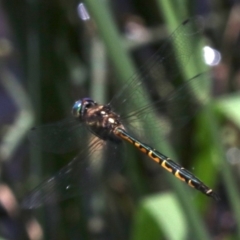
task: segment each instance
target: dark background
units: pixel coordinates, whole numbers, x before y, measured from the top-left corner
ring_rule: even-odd
[[[240,6],[238,1],[223,0],[165,1],[132,1],[128,0],[100,1],[85,1],[91,17],[90,21],[83,21],[76,10],[80,2],[72,0],[67,1],[45,0],[11,1],[0,1],[0,131],[1,135],[0,152],[0,239],[148,239],[240,239],[239,177],[240,143],[240,100],[239,96],[240,80],[239,56],[240,52],[239,32],[240,28]],[[61,155],[45,153],[30,144],[27,135],[31,127],[60,120],[70,115],[73,102],[82,97],[91,97],[100,102],[107,103],[132,72],[131,64],[137,68],[143,64],[166,38],[183,20],[196,15],[201,15],[205,23],[202,39],[205,45],[211,46],[221,53],[221,63],[210,68],[212,88],[208,90],[213,97],[209,108],[197,116],[185,127],[174,134],[170,142],[161,142],[163,152],[177,159],[220,195],[221,201],[217,202],[180,183],[172,176],[165,175],[164,171],[130,147],[120,171],[105,176],[104,183],[104,190],[97,193],[87,203],[77,197],[50,205],[45,205],[35,210],[21,209],[20,204],[25,195],[44,179],[50,177],[73,158],[77,152]],[[200,73],[196,57],[183,72],[181,80],[188,78],[188,72]],[[83,135],[80,148],[87,148],[88,142]],[[108,26],[109,16],[111,20],[113,29]],[[122,44],[124,51],[117,48]],[[109,164],[108,171],[113,167]]]

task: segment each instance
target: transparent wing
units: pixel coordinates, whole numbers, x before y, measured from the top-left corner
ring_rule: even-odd
[[[209,74],[207,73],[203,73],[194,77],[181,86],[175,91],[169,94],[164,98],[160,100],[154,102],[141,108],[129,113],[129,114],[124,116],[123,121],[127,121],[129,128],[130,132],[134,133],[134,135],[142,139],[143,139],[146,143],[148,139],[144,139],[144,135],[150,131],[162,132],[164,134],[159,135],[157,141],[163,140],[172,129],[179,129],[186,125],[193,116],[198,112],[202,105],[206,103],[209,99],[209,95],[204,91],[204,84],[208,84]],[[139,118],[141,121],[142,124],[139,123]],[[156,118],[158,120],[156,123]],[[198,97],[197,99],[196,94]]]
[[[43,150],[48,152],[59,153],[65,153],[73,150],[78,148],[80,143],[83,141],[83,137],[86,130],[79,121],[73,118],[69,118],[55,123],[32,128],[28,136],[29,139],[32,144],[39,147]]]
[[[190,57],[193,55],[197,48],[188,43],[190,42],[195,43],[203,31],[203,23],[201,19],[197,17],[195,18],[191,18],[185,21],[176,29],[159,49],[135,75],[133,75],[120,91],[113,98],[110,103],[110,104],[115,111],[122,116],[127,115],[131,105],[131,111],[142,107],[147,104],[142,99],[146,98],[146,95],[150,96],[155,93],[156,87],[160,88],[162,96],[166,96],[171,90],[171,82],[174,82],[180,74],[182,66],[184,66],[190,61]],[[141,90],[152,84],[152,87],[148,88],[147,94]],[[155,86],[153,83],[155,81]]]
[[[28,194],[23,200],[21,204],[23,208],[37,208],[44,204],[51,204],[79,195],[87,195],[90,191],[93,186],[94,177],[91,175],[93,174],[91,168],[92,162],[93,157],[94,161],[101,160],[97,158],[98,154],[94,154],[103,149],[105,142],[98,138],[94,138],[89,145],[88,149],[84,150],[67,165],[60,170],[57,174],[43,182]]]
[[[193,93],[192,89],[188,92],[188,84],[179,89],[177,92],[170,94],[168,86],[164,81],[168,77],[173,80],[180,74],[181,66],[177,66],[174,62],[180,63],[184,65],[188,63],[190,58],[194,51],[193,46],[190,46],[188,42],[189,38],[193,39],[197,38],[201,33],[203,26],[197,17],[184,22],[177,28],[166,42],[137,74],[132,77],[129,81],[112,100],[110,103],[115,111],[124,119],[128,119],[132,121],[132,128],[136,133],[138,118],[145,119],[152,121],[152,115],[154,108],[159,112],[165,111],[173,120],[185,122],[184,118],[189,117],[187,108],[194,108],[194,104],[185,103],[186,98]],[[66,199],[76,195],[83,189],[86,190],[92,182],[91,172],[88,169],[92,158],[96,161],[101,159],[101,155],[95,154],[105,143],[97,138],[87,149],[82,152],[54,176],[41,184],[26,197],[23,202],[23,207],[34,208],[43,204]],[[69,119],[58,123],[46,125],[32,129],[29,135],[30,141],[35,145],[42,147],[43,150],[58,153],[63,153],[77,148],[83,140],[83,136],[86,136],[84,132],[89,130],[84,128],[81,124],[74,119]],[[156,100],[154,104],[148,105],[143,101],[139,101],[143,96],[142,88],[145,83],[151,81],[152,78],[157,79],[165,97],[160,100]],[[164,124],[149,124],[150,128],[163,128]],[[195,88],[199,88],[200,80],[193,80],[189,82],[195,82]],[[181,101],[183,107],[175,109],[179,104]],[[168,74],[163,70],[166,65],[168,68]],[[173,42],[176,48],[171,47]],[[133,106],[130,111],[129,105]],[[150,88],[149,96],[152,93]],[[182,120],[178,117],[182,115]],[[189,94],[183,95],[187,92]]]

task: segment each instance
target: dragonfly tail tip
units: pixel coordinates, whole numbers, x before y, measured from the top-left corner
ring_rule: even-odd
[[[213,191],[211,195],[210,195],[214,200],[219,201],[222,199],[220,198],[219,195],[214,192]]]

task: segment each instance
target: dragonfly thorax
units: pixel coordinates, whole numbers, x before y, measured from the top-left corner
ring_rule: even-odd
[[[120,120],[120,116],[113,112],[110,106],[111,105],[100,105],[89,98],[85,98],[80,100],[76,101],[72,109],[72,112],[74,116],[75,117],[82,122],[84,122],[91,132],[100,138],[104,140],[109,140],[115,142],[121,142],[120,138],[119,138],[113,133],[114,129],[118,127],[124,129],[124,127],[121,122]]]

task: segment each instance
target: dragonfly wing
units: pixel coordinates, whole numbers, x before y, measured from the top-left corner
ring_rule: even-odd
[[[67,165],[60,170],[57,174],[43,182],[29,193],[22,201],[22,207],[30,209],[33,208],[37,208],[45,204],[49,205],[54,203],[68,199],[74,196],[81,195],[86,195],[90,190],[93,185],[93,173],[91,169],[93,158],[94,156],[94,161],[100,160],[95,156],[98,156],[98,151],[103,149],[105,142],[94,137],[88,149],[83,151],[76,157]]]
[[[177,90],[170,93],[164,98],[158,101],[153,102],[149,105],[146,105],[141,108],[126,115],[123,121],[127,121],[130,129],[134,134],[134,135],[139,137],[140,139],[144,139],[144,135],[150,131],[154,131],[164,133],[158,136],[157,141],[163,140],[173,128],[175,130],[181,128],[188,123],[191,118],[200,110],[202,105],[206,103],[209,99],[209,95],[204,90],[204,84],[208,84],[209,74],[207,73],[202,73],[194,77],[178,88]],[[156,123],[156,118],[158,120]],[[141,119],[141,122],[138,120]]]
[[[181,68],[180,64],[184,66],[188,64],[192,55],[198,52],[198,48],[190,44],[189,42],[196,43],[201,35],[204,28],[201,18],[195,17],[183,22],[170,36],[165,42],[157,51],[136,74],[132,76],[119,92],[111,101],[110,104],[117,113],[124,117],[129,111],[133,111],[135,109],[141,108],[147,104],[145,100],[147,96],[150,96],[156,93],[156,87],[160,88],[162,95],[166,95],[172,90],[172,83],[174,83],[181,72]],[[150,85],[147,90],[148,94],[143,89]]]
[[[29,139],[32,144],[39,147],[43,150],[48,152],[61,153],[65,153],[73,150],[78,148],[80,143],[82,142],[82,137],[87,130],[84,128],[82,124],[73,118],[68,118],[70,119],[65,119],[59,122],[55,123],[32,128],[28,136]]]

